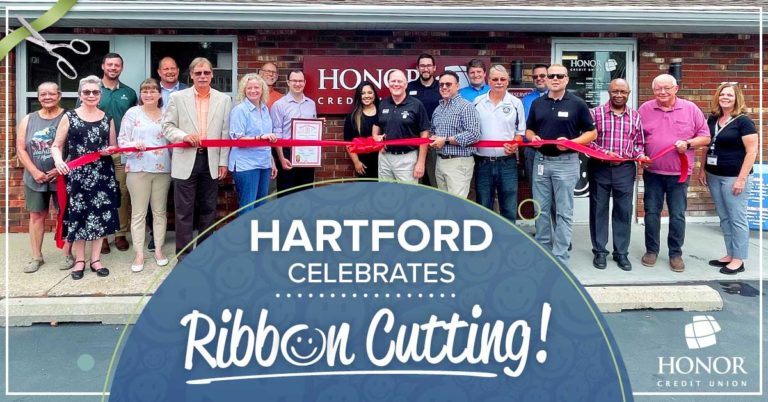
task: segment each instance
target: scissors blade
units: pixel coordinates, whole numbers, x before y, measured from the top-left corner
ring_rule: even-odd
[[[26,19],[20,16],[16,16],[17,20],[21,23],[23,27],[25,27],[35,39],[45,42],[45,39],[41,36],[39,32],[32,27],[26,20]],[[36,44],[37,42],[32,41]]]

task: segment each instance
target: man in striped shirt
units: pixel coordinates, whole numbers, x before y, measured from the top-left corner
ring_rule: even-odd
[[[612,224],[613,248],[613,259],[622,270],[629,271],[632,267],[628,257],[628,250],[630,239],[633,193],[636,174],[635,161],[617,162],[608,162],[590,157],[588,164],[590,215],[589,227],[594,257],[593,266],[598,269],[606,269],[609,213],[609,200],[613,197]],[[645,141],[639,113],[626,105],[630,94],[630,87],[624,79],[615,79],[609,83],[609,102],[591,110],[598,136],[591,145],[610,156],[635,159],[640,158],[645,159]]]
[[[432,126],[431,147],[437,150],[438,155],[435,173],[438,188],[460,197],[466,198],[469,192],[474,168],[473,154],[475,150],[471,145],[478,141],[481,136],[478,112],[470,102],[458,95],[459,77],[454,71],[446,71],[440,76],[439,85],[439,91],[442,98],[432,116]]]

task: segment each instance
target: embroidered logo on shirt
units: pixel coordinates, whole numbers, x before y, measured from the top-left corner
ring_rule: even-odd
[[[408,119],[409,115],[409,112],[407,111],[403,111],[401,115],[402,117],[402,119]]]
[[[502,108],[502,112],[505,114],[509,114],[511,112],[511,108],[508,106],[506,106]]]

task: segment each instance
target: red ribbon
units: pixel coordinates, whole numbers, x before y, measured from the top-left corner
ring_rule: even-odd
[[[427,138],[414,138],[391,140],[377,142],[371,137],[358,137],[351,141],[278,139],[274,144],[268,140],[231,139],[203,140],[201,147],[261,147],[265,146],[278,147],[319,146],[323,147],[334,146],[345,146],[351,153],[364,153],[379,152],[386,146],[419,146],[433,142]],[[610,156],[605,153],[569,140],[543,140],[530,142],[514,141],[489,141],[483,140],[471,145],[475,147],[488,147],[495,148],[502,147],[506,144],[516,144],[521,147],[538,147],[542,145],[558,145],[574,151],[582,153],[593,158],[611,162],[635,161],[635,159],[623,158]],[[57,196],[59,207],[55,240],[57,248],[62,248],[64,244],[62,233],[64,212],[67,207],[67,198],[66,189],[63,177],[59,176],[56,180]],[[162,149],[191,147],[187,143],[180,142],[163,146],[153,147],[147,147],[142,151],[134,147],[118,148],[112,148],[113,153],[141,152]],[[99,152],[93,152],[66,163],[70,170],[96,161],[102,156]],[[685,182],[688,177],[688,159],[684,153],[678,155],[680,160],[681,168],[679,183]],[[658,158],[676,150],[675,145],[669,145],[653,158]]]

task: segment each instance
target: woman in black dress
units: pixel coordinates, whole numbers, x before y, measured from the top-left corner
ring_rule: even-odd
[[[115,123],[102,111],[97,106],[101,98],[100,81],[97,76],[88,76],[80,81],[78,92],[82,106],[67,112],[59,124],[51,151],[58,173],[66,175],[67,205],[64,217],[63,228],[67,241],[71,242],[76,261],[72,269],[71,275],[74,280],[82,279],[85,268],[85,241],[91,242],[91,254],[90,269],[101,277],[109,275],[109,271],[100,261],[101,247],[102,241],[107,235],[115,233],[119,228],[118,210],[120,203],[120,198],[111,153],[116,143]],[[70,170],[64,162],[61,149],[68,149],[68,159],[73,160],[83,155],[98,151],[102,156],[96,161]]]
[[[370,81],[363,81],[356,89],[354,96],[353,112],[346,117],[344,127],[344,140],[351,141],[356,137],[371,137],[372,129],[374,123],[377,119],[377,114],[379,99],[375,86]],[[348,151],[357,176],[367,178],[378,178],[378,153],[356,154]]]

